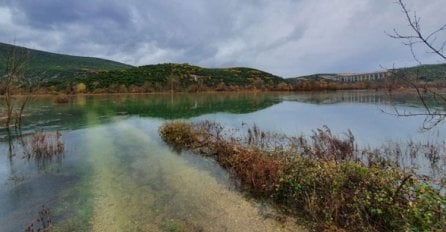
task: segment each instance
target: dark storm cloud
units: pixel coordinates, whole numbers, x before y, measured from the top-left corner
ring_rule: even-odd
[[[391,39],[383,32],[398,28],[406,29],[406,25],[399,9],[392,1],[382,0],[336,0],[304,1],[284,0],[273,1],[259,0],[230,0],[224,1],[202,0],[171,0],[167,1],[143,0],[116,1],[112,0],[91,0],[87,1],[71,0],[2,0],[0,4],[0,42],[10,42],[15,40],[17,44],[50,51],[78,55],[102,57],[136,65],[165,62],[186,62],[199,65],[220,67],[225,66],[248,66],[262,69],[280,75],[289,76],[320,72],[370,71],[379,69],[381,66],[406,65],[414,63],[409,51],[397,41]],[[423,17],[423,25],[428,29],[445,22],[440,22],[443,18],[441,9],[446,8],[446,2],[442,0],[433,0],[428,3],[410,0],[408,5]],[[421,50],[422,58],[431,62],[437,61]]]
[[[63,26],[64,24],[75,23],[81,21],[87,22],[92,21],[107,21],[115,23],[116,25],[125,26],[129,21],[129,15],[127,11],[123,10],[122,6],[116,2],[109,4],[111,1],[76,1],[54,0],[22,0],[18,1],[14,1],[8,5],[19,11],[23,11],[25,18],[23,19],[30,26],[49,29],[55,26]]]

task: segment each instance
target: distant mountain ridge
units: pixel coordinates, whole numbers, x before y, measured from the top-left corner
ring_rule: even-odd
[[[67,55],[48,52],[26,48],[0,42],[0,74],[5,73],[5,59],[9,52],[15,47],[17,49],[27,49],[28,53],[28,57],[25,65],[24,72],[40,81],[44,81],[59,78],[69,78],[74,76],[85,75],[92,72],[131,68],[132,66],[114,61],[98,58]]]

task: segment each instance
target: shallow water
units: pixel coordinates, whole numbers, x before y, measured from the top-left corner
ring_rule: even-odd
[[[419,133],[423,118],[398,118],[380,111],[388,108],[388,100],[382,93],[358,92],[339,92],[335,93],[303,94],[216,94],[143,95],[79,96],[72,98],[68,104],[57,105],[52,97],[41,97],[34,100],[25,119],[24,137],[36,130],[61,130],[65,148],[64,157],[43,163],[22,159],[23,154],[19,143],[13,141],[9,144],[5,132],[1,132],[0,157],[0,231],[22,231],[36,217],[43,204],[49,208],[57,231],[263,231],[291,231],[299,229],[291,219],[276,221],[277,213],[266,204],[257,202],[246,197],[237,190],[228,173],[211,160],[184,152],[178,153],[169,148],[159,137],[158,128],[164,121],[174,119],[194,120],[209,119],[218,121],[230,127],[240,127],[242,123],[255,123],[262,129],[289,134],[308,134],[315,129],[327,124],[336,134],[351,129],[359,144],[379,144],[389,140],[404,141],[410,138],[417,141],[444,141],[444,124],[426,133]],[[417,111],[416,98],[410,96],[400,96],[399,105]],[[414,161],[430,176],[434,171],[423,157]],[[444,162],[435,170],[444,176]]]

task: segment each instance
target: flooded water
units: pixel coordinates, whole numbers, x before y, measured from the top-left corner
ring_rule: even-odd
[[[23,132],[25,137],[37,130],[60,130],[65,147],[64,157],[43,163],[25,159],[19,142],[8,140],[5,130],[0,133],[0,231],[23,231],[37,216],[43,205],[50,210],[56,231],[301,231],[291,218],[285,219],[266,204],[248,198],[237,190],[228,173],[211,160],[185,152],[179,153],[172,150],[159,137],[158,128],[164,121],[175,119],[194,120],[211,119],[230,127],[240,127],[242,123],[255,124],[263,129],[292,135],[311,134],[312,130],[327,124],[335,133],[341,133],[350,128],[361,146],[377,146],[390,141],[443,142],[445,138],[443,123],[430,131],[419,133],[424,117],[398,118],[382,111],[390,112],[389,100],[384,94],[375,92],[339,92],[335,93],[291,94],[206,94],[79,96],[71,98],[68,104],[56,104],[54,97],[39,97],[34,99],[25,118]],[[424,157],[410,160],[428,175],[445,175],[444,159],[433,167]],[[401,95],[394,101],[402,108],[416,112],[420,110],[414,95]]]

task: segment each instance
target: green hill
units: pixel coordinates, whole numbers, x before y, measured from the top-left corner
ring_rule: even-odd
[[[0,43],[0,75],[3,75],[5,71],[5,60],[12,49],[22,50],[27,49],[27,59],[24,70],[25,74],[30,76],[37,81],[47,81],[52,79],[77,77],[81,75],[86,76],[88,73],[106,70],[111,70],[131,68],[132,66],[117,62],[98,58],[74,56],[58,54],[20,47],[4,43]]]
[[[185,64],[160,64],[135,67],[108,60],[96,58],[65,55],[41,51],[0,43],[0,77],[5,73],[5,59],[13,49],[20,51],[27,49],[27,59],[24,70],[24,74],[32,79],[40,92],[88,92],[92,93],[109,92],[148,92],[172,90],[177,91],[187,91],[192,92],[214,90],[236,90],[257,89],[262,90],[284,88],[285,90],[289,87],[282,78],[269,73],[254,69],[241,67],[229,68],[206,68]]]
[[[185,64],[176,64],[168,63],[166,64],[147,65],[129,69],[106,71],[92,73],[87,76],[64,80],[56,80],[46,83],[53,88],[60,89],[70,86],[74,87],[80,83],[85,84],[87,92],[142,92],[165,91],[169,90],[195,92],[200,91],[215,90],[219,91],[230,90],[263,89],[275,89],[288,86],[282,78],[269,73],[254,69],[238,67],[232,68],[206,68]]]
[[[296,84],[300,82],[298,81],[313,81],[326,80],[330,80],[334,78],[337,74],[332,73],[328,73],[324,74],[320,73],[322,74],[315,74],[302,76],[290,78],[285,79],[288,83],[292,84]]]
[[[405,68],[398,69],[398,71],[403,72],[403,74],[418,78],[419,80],[430,81],[442,80],[446,80],[446,64],[429,64],[427,65],[423,65]]]

